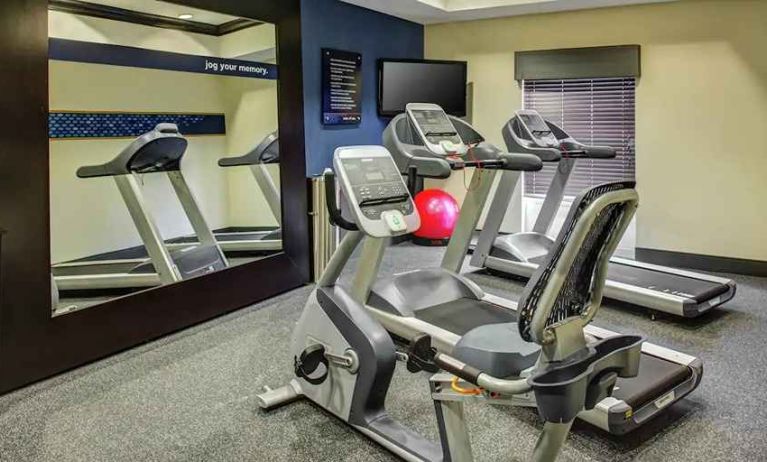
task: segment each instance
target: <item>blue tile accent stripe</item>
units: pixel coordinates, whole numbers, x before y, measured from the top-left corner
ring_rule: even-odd
[[[226,135],[225,114],[173,114],[139,113],[74,112],[50,112],[49,117],[49,138],[54,139],[89,138],[101,138],[136,137],[151,130],[159,123],[173,123],[178,125],[180,132],[185,135]]]

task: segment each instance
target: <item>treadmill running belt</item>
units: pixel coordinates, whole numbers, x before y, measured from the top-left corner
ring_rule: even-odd
[[[700,303],[727,292],[730,288],[725,284],[708,281],[636,267],[630,265],[615,263],[610,263],[607,276],[608,280],[649,288],[657,291],[690,298]]]
[[[626,264],[611,262],[608,268],[607,280],[644,288],[693,300],[699,304],[715,297],[724,294],[729,290],[729,286],[725,284],[642,268]],[[531,262],[538,264],[547,257],[545,255],[531,260]]]
[[[617,399],[623,400],[635,410],[651,401],[659,398],[676,386],[683,382],[691,376],[691,371],[689,367],[664,360],[648,354],[642,354],[640,362],[639,373],[636,377],[628,379],[618,379],[617,383],[612,395]]]
[[[275,240],[281,239],[281,230],[275,230],[273,231],[261,231],[237,233],[214,233],[217,241],[220,242],[248,241]],[[175,244],[184,243],[191,243],[198,242],[197,236],[183,236],[168,240],[167,242]]]
[[[512,311],[494,304],[469,298],[461,298],[456,300],[422,309],[415,312],[415,318],[434,325],[440,328],[461,336],[478,326],[489,324],[516,322],[516,314]]]
[[[215,234],[216,240],[220,242],[245,241],[272,240],[277,240],[281,238],[281,234],[278,230],[274,232],[257,232],[249,233],[227,234]]]

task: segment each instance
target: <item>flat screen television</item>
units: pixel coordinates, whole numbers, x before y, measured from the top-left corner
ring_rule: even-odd
[[[405,106],[409,103],[430,103],[440,105],[446,113],[463,118],[466,114],[467,63],[462,61],[410,60],[383,59],[379,61],[378,84],[378,113],[382,116],[395,116],[405,111]]]

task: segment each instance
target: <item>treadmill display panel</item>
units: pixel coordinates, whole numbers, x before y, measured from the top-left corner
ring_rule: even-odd
[[[543,136],[547,135],[552,132],[544,120],[540,115],[531,113],[520,113],[519,117],[532,134],[536,136]]]
[[[429,143],[438,144],[442,141],[449,141],[457,145],[462,144],[462,140],[456,131],[452,123],[444,112],[440,110],[415,110],[411,111],[416,123]]]

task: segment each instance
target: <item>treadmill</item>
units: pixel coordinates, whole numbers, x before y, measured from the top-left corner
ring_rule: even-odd
[[[509,151],[536,155],[544,162],[557,162],[557,168],[532,231],[513,234],[499,235],[501,224],[520,176],[504,171],[471,258],[471,266],[482,267],[502,273],[529,278],[552,247],[555,239],[547,234],[563,199],[566,185],[577,159],[603,159],[616,157],[616,149],[609,147],[584,145],[574,139],[554,123],[544,120],[535,110],[516,111],[515,116],[503,127],[503,136]],[[732,299],[736,291],[736,283],[730,279],[622,258],[612,257],[608,272],[604,297],[684,317],[696,317]]]
[[[53,281],[60,291],[127,289],[138,289],[173,283],[226,268],[228,263],[205,220],[180,169],[180,165],[187,146],[187,141],[179,132],[175,124],[162,123],[149,132],[137,138],[112,160],[102,165],[84,166],[78,169],[77,176],[81,178],[113,177],[144,245],[134,258],[117,258],[110,254],[52,265]],[[189,219],[199,244],[170,249],[163,240],[160,232],[149,210],[138,179],[139,174],[166,173]]]
[[[439,106],[428,104],[408,104],[406,113],[395,116],[384,132],[384,144],[391,153],[401,173],[415,169],[419,177],[446,178],[454,171],[473,166],[482,172],[475,171],[460,213],[459,220],[447,248],[440,267],[406,272],[379,279],[373,284],[367,304],[382,316],[410,316],[425,334],[432,334],[435,341],[446,337],[458,341],[481,319],[483,324],[516,322],[518,318],[516,302],[485,293],[479,286],[460,274],[472,235],[489,195],[495,176],[499,173],[540,170],[542,163],[535,156],[502,152],[488,142],[467,123],[457,118],[446,115]],[[593,409],[579,413],[579,418],[613,434],[625,434],[642,425],[691,392],[698,386],[702,377],[702,363],[699,358],[644,341],[638,377],[619,379],[611,395],[599,401]],[[584,332],[593,340],[605,339],[619,334],[590,324],[584,327]],[[437,348],[453,349],[457,345],[436,343]],[[405,337],[407,332],[393,333]]]
[[[248,166],[264,197],[270,210],[277,222],[281,224],[281,204],[280,191],[269,173],[267,165],[279,163],[279,142],[277,132],[273,132],[263,139],[258,145],[245,155],[234,157],[219,158],[218,165],[224,168],[243,166]],[[226,253],[241,252],[266,252],[282,250],[282,239],[281,226],[260,230],[232,231],[213,231],[219,245]],[[195,236],[185,236],[168,241],[173,245],[195,243]]]

